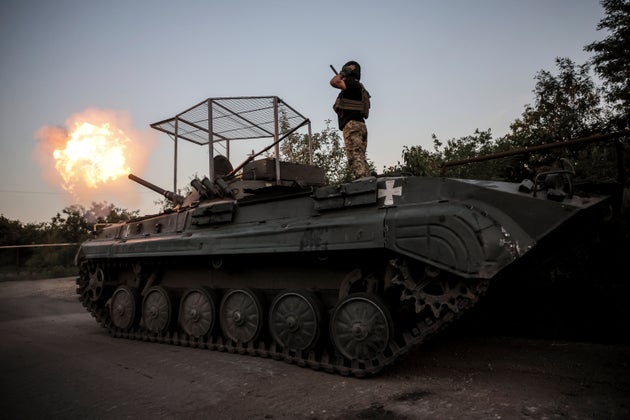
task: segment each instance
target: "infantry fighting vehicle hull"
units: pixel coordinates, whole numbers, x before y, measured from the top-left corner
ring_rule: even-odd
[[[80,269],[77,292],[84,306],[113,336],[269,357],[330,372],[360,376],[376,373],[460,317],[483,295],[489,283],[536,249],[541,241],[552,239],[559,227],[572,223],[590,223],[610,213],[613,195],[579,195],[574,191],[561,192],[538,183],[519,184],[424,177],[370,177],[339,185],[323,185],[323,172],[314,166],[289,164],[272,159],[252,160],[236,171],[228,167],[221,175],[192,181],[193,191],[185,199],[131,175],[133,179],[177,202],[173,210],[99,228],[92,239],[82,244],[76,259]],[[223,160],[214,158],[211,166],[215,175]],[[547,177],[569,176],[563,171]]]

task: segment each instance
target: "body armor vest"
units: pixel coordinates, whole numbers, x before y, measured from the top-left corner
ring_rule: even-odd
[[[366,90],[362,84],[361,84],[362,99],[360,100],[349,99],[341,97],[341,95],[337,98],[333,106],[334,111],[338,113],[338,110],[351,110],[358,111],[362,112],[364,118],[368,119],[371,104],[370,103],[370,93]]]

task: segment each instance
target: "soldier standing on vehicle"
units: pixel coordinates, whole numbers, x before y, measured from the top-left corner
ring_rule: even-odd
[[[361,72],[361,66],[355,61],[348,61],[343,67],[330,81],[331,86],[341,90],[333,107],[338,116],[339,129],[343,132],[346,154],[351,170],[356,178],[360,178],[370,176],[370,170],[366,159],[367,137],[367,128],[364,120],[369,116],[370,100],[370,95],[360,82]]]

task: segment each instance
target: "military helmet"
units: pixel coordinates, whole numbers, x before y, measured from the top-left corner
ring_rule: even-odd
[[[358,80],[360,80],[361,76],[361,68],[358,62],[354,61],[349,61],[343,65],[342,69],[348,66],[353,65],[355,66],[355,68],[350,74],[350,75]]]

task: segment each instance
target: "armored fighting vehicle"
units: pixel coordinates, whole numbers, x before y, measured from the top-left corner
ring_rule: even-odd
[[[171,192],[133,175],[128,177],[172,201],[170,210],[121,223],[96,227],[93,238],[82,244],[77,255],[79,297],[84,306],[113,336],[266,357],[334,373],[363,376],[378,372],[453,322],[476,303],[491,283],[567,224],[594,223],[610,215],[615,198],[613,194],[579,193],[572,186],[572,170],[551,170],[530,181],[515,183],[435,177],[368,177],[337,185],[326,185],[323,170],[314,166],[280,161],[279,144],[301,127],[310,126],[308,120],[277,97],[210,98],[169,119],[150,125],[172,137],[176,156],[179,140],[208,146],[208,175],[191,181],[187,196],[177,195],[177,158],[174,163],[174,187]],[[272,143],[234,168],[228,158],[233,141],[272,138]],[[273,158],[260,155],[274,148]]]

